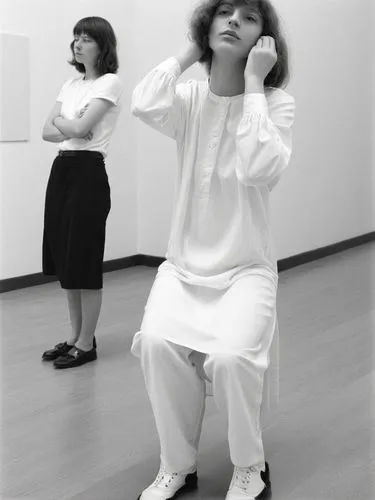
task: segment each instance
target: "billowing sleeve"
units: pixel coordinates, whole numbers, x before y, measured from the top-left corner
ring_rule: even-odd
[[[177,60],[172,57],[163,62],[151,71],[137,86],[133,92],[131,110],[133,115],[139,118],[148,125],[169,137],[175,139],[182,134],[185,128],[186,114],[187,107],[186,102],[188,92],[187,90],[188,84],[181,84],[177,85],[177,80],[181,74],[181,69]]]
[[[247,94],[244,99],[243,115],[238,127],[236,135],[236,149],[237,153],[236,166],[236,174],[241,183],[250,186],[268,185],[271,189],[278,181],[282,173],[288,164],[291,156],[292,148],[292,133],[291,128],[294,121],[295,109],[295,99],[283,90],[274,90],[268,103],[266,96],[260,93]]]
[[[94,86],[90,96],[91,99],[97,98],[106,100],[117,106],[120,100],[122,94],[123,88],[122,83],[120,79],[116,74],[109,73],[104,75],[99,79],[97,80],[97,84]]]

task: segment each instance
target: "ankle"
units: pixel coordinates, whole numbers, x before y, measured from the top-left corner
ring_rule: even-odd
[[[92,350],[93,349],[93,345],[92,345],[78,341],[77,343],[76,341],[75,347],[83,351],[87,352]]]

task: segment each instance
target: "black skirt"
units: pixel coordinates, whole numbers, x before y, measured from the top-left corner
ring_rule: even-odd
[[[47,275],[57,275],[63,289],[101,289],[103,285],[103,262],[105,239],[106,220],[111,206],[109,185],[103,157],[100,152],[84,151],[59,152],[53,163],[46,191],[43,242],[43,273]]]

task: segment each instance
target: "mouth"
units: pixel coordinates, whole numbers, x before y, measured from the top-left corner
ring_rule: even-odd
[[[220,34],[223,36],[229,36],[238,40],[240,40],[240,38],[237,34],[237,33],[231,30],[227,30]]]

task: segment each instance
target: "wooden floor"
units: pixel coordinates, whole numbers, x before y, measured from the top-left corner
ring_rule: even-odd
[[[138,267],[105,275],[105,293],[98,334],[98,361],[85,366],[65,371],[58,371],[40,361],[41,352],[67,337],[69,326],[64,294],[56,283],[2,294],[2,499],[65,500],[136,500],[140,491],[153,480],[159,465],[158,442],[138,360],[129,353],[132,337],[139,327],[145,302],[156,271],[150,268]],[[281,402],[279,412],[264,432],[266,455],[270,464],[274,500],[375,500],[375,389],[374,296],[375,244],[368,244],[285,272],[280,275],[279,312],[281,343]],[[198,492],[184,496],[184,500],[223,500],[232,474],[223,421],[209,396],[201,445],[199,466],[200,486]]]

